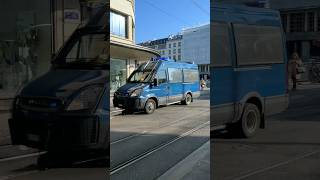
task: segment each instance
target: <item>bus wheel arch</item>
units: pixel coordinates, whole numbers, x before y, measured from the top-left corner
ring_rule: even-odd
[[[260,112],[260,124],[259,128],[264,128],[265,126],[264,110],[263,103],[261,102],[263,102],[260,98],[256,97],[253,97],[249,98],[246,102],[246,103],[250,103],[256,105],[258,108]],[[244,111],[244,110],[245,109],[241,110]]]
[[[240,121],[237,123],[239,132],[242,137],[250,138],[251,137],[255,135],[260,126],[261,122],[261,112],[256,104],[255,104],[248,102],[249,103],[245,103],[242,115]]]
[[[148,114],[152,114],[158,106],[158,102],[156,98],[155,97],[151,97],[149,98],[148,98],[145,104],[144,109],[145,113]]]
[[[189,105],[192,101],[193,103],[193,97],[191,92],[187,92],[185,96],[184,100],[182,100],[182,104],[185,105]]]

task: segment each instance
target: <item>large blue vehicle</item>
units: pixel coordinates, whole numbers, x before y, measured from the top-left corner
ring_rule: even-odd
[[[72,155],[79,154],[95,153],[109,155],[109,95],[108,91],[109,69],[109,28],[106,28],[106,23],[108,19],[107,15],[109,8],[107,3],[97,7],[95,15],[86,24],[79,27],[70,37],[52,60],[52,67],[48,72],[27,84],[18,93],[13,103],[12,116],[9,121],[12,145],[23,145],[43,150],[47,152],[45,156],[40,156],[38,160],[41,166],[47,163],[47,158],[57,154],[68,154]]]
[[[212,115],[211,124],[212,128],[222,125],[226,127],[231,132],[236,132],[246,137],[250,137],[254,135],[259,128],[264,128],[265,124],[265,117],[283,111],[288,107],[287,72],[287,61],[285,41],[279,12],[269,9],[255,8],[238,5],[232,5],[214,4],[211,8],[211,75],[213,78],[211,85],[211,111]]]
[[[164,58],[158,58],[142,64],[130,75],[125,85],[121,87],[115,92],[113,102],[115,107],[126,109],[128,111],[140,111],[142,110],[149,114],[153,113],[156,108],[162,105],[167,105],[181,102],[183,104],[188,105],[196,98],[200,96],[200,87],[198,67],[196,64],[179,62]]]

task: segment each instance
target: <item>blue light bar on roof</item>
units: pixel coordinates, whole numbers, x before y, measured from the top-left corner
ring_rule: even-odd
[[[157,58],[152,58],[151,61],[172,61],[172,60],[166,57],[155,57]]]

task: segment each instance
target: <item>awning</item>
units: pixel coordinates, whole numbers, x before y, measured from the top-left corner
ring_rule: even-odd
[[[160,57],[160,56],[159,52],[153,49],[137,45],[131,44],[122,43],[118,42],[112,41],[110,43],[110,54],[111,58],[118,59],[134,59],[140,61],[144,61],[149,60],[153,57]]]

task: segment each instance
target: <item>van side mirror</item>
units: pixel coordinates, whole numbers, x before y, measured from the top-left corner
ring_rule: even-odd
[[[153,86],[158,86],[158,80],[159,79],[155,78],[153,80]]]

